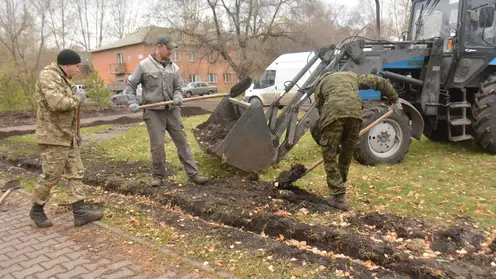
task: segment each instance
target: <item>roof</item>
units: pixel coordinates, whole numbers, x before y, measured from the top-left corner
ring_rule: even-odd
[[[173,29],[153,26],[149,26],[137,30],[136,32],[132,33],[125,37],[114,42],[105,45],[97,49],[91,51],[92,53],[97,52],[113,49],[134,45],[139,44],[154,44],[157,39],[161,36],[167,35],[172,36],[173,40],[180,41],[180,33]]]

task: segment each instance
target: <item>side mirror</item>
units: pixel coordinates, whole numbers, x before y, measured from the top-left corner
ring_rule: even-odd
[[[479,14],[479,27],[483,28],[487,28],[492,26],[493,25],[495,9],[494,7],[482,7]]]

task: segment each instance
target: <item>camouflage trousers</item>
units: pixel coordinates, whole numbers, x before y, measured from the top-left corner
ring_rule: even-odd
[[[322,130],[321,143],[324,162],[327,178],[327,182],[329,189],[331,195],[337,195],[346,193],[345,183],[347,179],[349,169],[352,159],[355,147],[359,139],[359,134],[362,122],[360,119],[352,118],[339,118],[331,124],[327,126]],[[341,144],[341,150],[339,154],[337,154],[339,144]]]
[[[69,203],[74,203],[84,199],[84,196],[82,192],[83,186],[82,180],[84,173],[84,169],[78,146],[71,146],[71,147],[40,144],[42,167],[43,172],[40,177],[35,187],[32,199],[33,202],[41,205],[47,202],[50,197],[53,186],[58,186],[63,173],[68,182],[68,189],[67,194],[69,199]]]

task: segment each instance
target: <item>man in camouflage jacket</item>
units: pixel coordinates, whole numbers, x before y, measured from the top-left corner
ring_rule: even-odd
[[[312,129],[312,135],[315,141],[321,146],[330,194],[328,201],[331,206],[344,210],[348,209],[345,184],[355,147],[359,139],[359,134],[362,122],[362,105],[358,90],[365,89],[372,89],[380,91],[387,99],[390,105],[394,105],[394,109],[402,109],[397,93],[388,81],[375,75],[359,75],[352,72],[329,72],[320,77],[315,88],[316,106],[320,116],[319,120]],[[341,151],[337,149],[341,143]],[[335,161],[338,154],[339,156],[338,162]]]
[[[69,189],[68,193],[72,204],[75,225],[80,226],[101,218],[103,214],[98,211],[88,211],[84,205],[84,197],[81,190],[84,168],[80,156],[79,147],[82,139],[77,136],[76,131],[77,111],[86,98],[83,92],[79,91],[75,93],[70,79],[79,72],[80,55],[71,50],[64,50],[59,53],[56,62],[50,64],[42,70],[36,83],[35,94],[37,104],[36,133],[36,140],[40,148],[43,171],[35,187],[32,197],[33,204],[30,215],[38,227],[49,227],[53,225],[44,212],[44,205],[50,197],[52,188],[58,184],[64,171],[67,179]]]
[[[173,49],[177,48],[177,44],[173,42],[170,37],[161,37],[155,42],[157,47],[154,53],[142,60],[130,76],[127,83],[125,94],[131,96],[129,109],[133,112],[139,112],[139,106],[136,96],[136,91],[138,84],[142,84],[143,91],[142,96],[143,104],[150,104],[167,101],[173,101],[173,104],[164,106],[145,109],[143,113],[143,118],[147,126],[150,142],[150,149],[152,160],[152,171],[153,179],[151,183],[152,187],[161,186],[163,180],[166,176],[166,168],[165,170],[166,156],[164,147],[165,139],[165,131],[168,132],[176,147],[180,161],[183,165],[185,171],[191,181],[197,184],[202,184],[206,183],[208,179],[200,174],[195,161],[193,158],[181,118],[180,106],[182,103],[182,93],[183,79],[180,73],[178,66],[169,59]]]

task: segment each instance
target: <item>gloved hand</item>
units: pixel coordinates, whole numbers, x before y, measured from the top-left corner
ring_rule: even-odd
[[[82,140],[83,142],[82,136],[77,136],[76,134],[75,139],[76,137],[76,141],[79,147],[80,146],[82,145]]]
[[[77,89],[75,93],[75,95],[79,98],[80,104],[84,104],[86,99],[86,95],[84,91],[82,90]]]
[[[395,113],[400,113],[402,110],[402,106],[400,101],[399,98],[396,102],[391,105],[391,109],[393,109]]]
[[[183,103],[182,102],[181,98],[176,97],[176,98],[173,99],[173,105],[175,106],[179,106]]]
[[[132,103],[134,104],[129,105],[129,109],[134,113],[138,112],[139,110],[139,105],[136,103]]]

